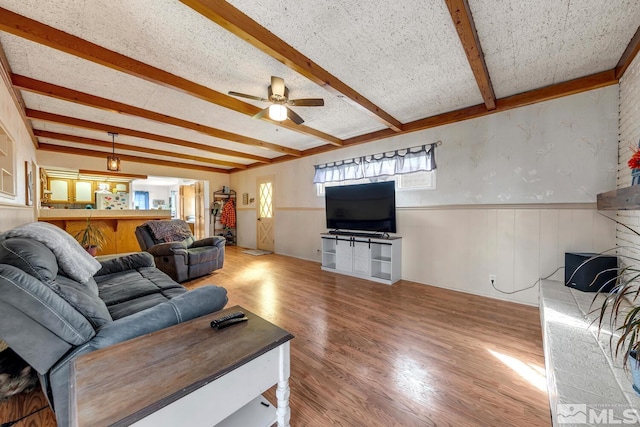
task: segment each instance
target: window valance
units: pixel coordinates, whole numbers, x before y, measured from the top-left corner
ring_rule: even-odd
[[[435,148],[442,143],[439,141],[434,143],[405,149],[348,159],[330,163],[315,165],[314,183],[334,182],[338,181],[404,174],[421,171],[430,171],[436,169],[435,154]]]

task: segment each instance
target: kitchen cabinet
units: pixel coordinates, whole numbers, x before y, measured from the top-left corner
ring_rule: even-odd
[[[73,180],[73,197],[74,203],[86,203],[91,204],[95,203],[94,197],[95,185],[94,187],[95,181],[77,180]]]
[[[49,199],[49,203],[70,203],[72,194],[72,180],[63,178],[49,178],[48,188],[51,192]]]
[[[109,182],[100,181],[96,182],[96,189],[100,189],[104,187],[106,189],[112,192],[122,192],[129,193],[129,183],[123,182]]]

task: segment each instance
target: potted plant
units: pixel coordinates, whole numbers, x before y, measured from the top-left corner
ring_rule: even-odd
[[[98,250],[106,244],[108,240],[106,235],[100,225],[92,224],[91,217],[87,217],[87,221],[85,227],[77,231],[73,236],[92,256],[96,256]]]
[[[624,355],[623,369],[631,371],[634,383],[633,388],[640,395],[640,267],[637,263],[640,259],[624,255],[619,255],[620,259],[626,263],[618,268],[616,273],[614,285],[601,302],[597,301],[601,294],[596,294],[591,305],[600,305],[593,311],[597,316],[596,320],[599,334],[606,327],[611,331],[610,343],[611,353],[617,358],[620,354]],[[631,231],[640,237],[640,233],[614,219],[610,218],[621,226]]]

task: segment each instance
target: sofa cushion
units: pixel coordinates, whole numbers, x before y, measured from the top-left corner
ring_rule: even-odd
[[[70,345],[79,345],[83,344],[95,335],[95,330],[87,318],[74,308],[52,289],[34,277],[14,266],[0,263],[0,304],[4,307],[0,312],[0,333],[7,333],[2,338],[9,343],[11,347],[16,349],[9,338],[13,333],[31,334],[28,338],[22,338],[26,341],[41,339],[48,333],[52,333]],[[26,319],[32,319],[36,322],[32,326],[21,323]],[[7,315],[9,311],[14,309],[15,313]],[[21,312],[22,318],[15,314]],[[57,350],[62,349],[58,345]],[[44,367],[48,369],[51,365]]]
[[[53,252],[60,268],[69,277],[81,283],[87,282],[101,267],[100,263],[87,253],[82,247],[70,234],[56,226],[45,222],[33,222],[15,228],[4,233],[3,236],[7,238],[24,238],[36,240],[43,244]]]
[[[186,288],[178,284],[163,272],[154,267],[144,267],[133,270],[100,276],[96,276],[100,297],[105,303],[111,315],[114,320],[123,317],[165,301],[177,295],[187,292]]]
[[[111,322],[112,318],[104,301],[99,297],[97,284],[92,278],[84,284],[81,284],[60,274],[56,279],[56,287],[54,290],[66,301],[83,315],[84,315],[91,324],[96,330],[107,323]]]
[[[0,263],[5,264],[12,265],[41,281],[49,287],[54,286],[54,280],[58,273],[58,266],[56,258],[52,251],[48,249],[45,245],[35,240],[24,238],[11,238],[0,241]]]
[[[108,256],[98,257],[99,262],[101,263],[102,267],[95,275],[98,276],[116,273],[129,270],[134,270],[143,267],[154,267],[155,265],[153,256],[147,252],[138,252],[127,255],[119,256],[112,256],[107,259],[100,259]]]
[[[134,314],[138,312],[155,306],[170,300],[166,297],[159,293],[155,293],[126,301],[125,301],[109,306],[112,317],[116,320]]]

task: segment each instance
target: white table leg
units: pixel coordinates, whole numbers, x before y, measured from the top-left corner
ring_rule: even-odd
[[[288,341],[279,347],[279,379],[276,390],[277,404],[276,414],[278,427],[289,427],[290,417],[291,413],[289,404],[290,390],[289,384],[290,370],[290,345]]]

